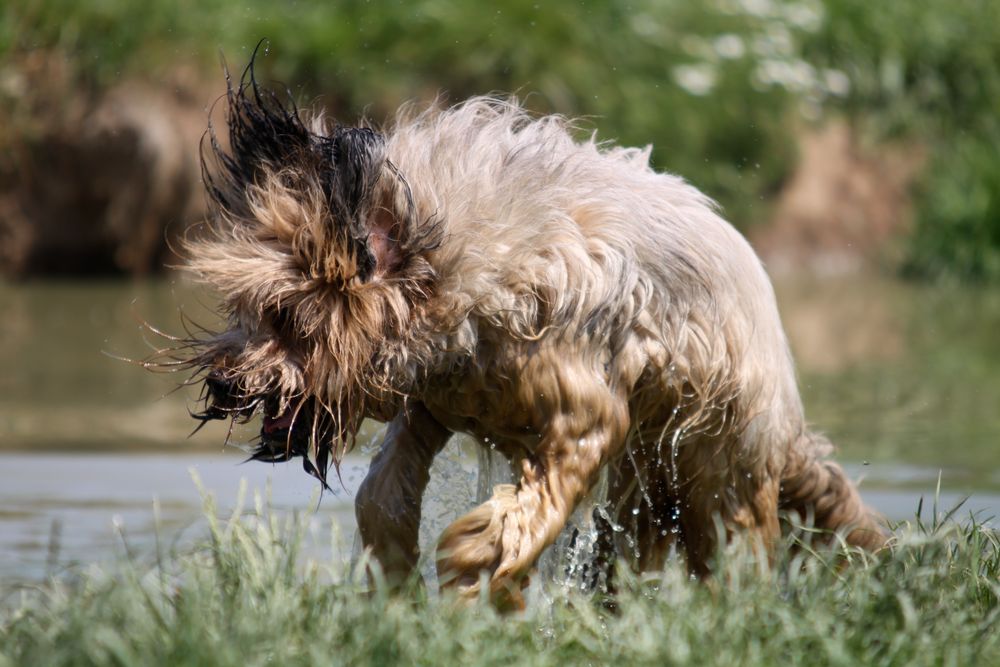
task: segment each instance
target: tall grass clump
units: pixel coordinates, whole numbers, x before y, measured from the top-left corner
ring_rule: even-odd
[[[655,576],[623,577],[613,605],[593,597],[537,583],[526,612],[501,617],[486,604],[463,607],[450,598],[411,591],[391,595],[380,585],[368,586],[364,562],[353,568],[339,560],[325,563],[300,556],[300,547],[309,537],[309,517],[280,518],[258,500],[257,511],[218,523],[209,505],[209,538],[198,548],[148,560],[127,559],[114,568],[89,571],[73,581],[52,581],[14,601],[8,593],[0,618],[0,665],[327,665],[332,664],[509,665],[620,664],[723,665],[825,664],[852,665],[996,664],[1000,659],[1000,541],[994,531],[980,524],[914,523],[899,528],[891,548],[874,556],[838,548],[810,548],[800,543],[773,569],[736,550],[720,555],[715,577],[707,582],[692,582],[677,562]]]

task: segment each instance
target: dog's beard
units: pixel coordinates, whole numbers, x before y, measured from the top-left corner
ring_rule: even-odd
[[[296,391],[289,396],[277,391],[260,393],[244,391],[240,379],[225,381],[218,372],[209,372],[205,378],[201,397],[202,411],[192,413],[192,417],[201,422],[196,428],[195,433],[208,421],[229,420],[230,426],[226,440],[228,444],[235,425],[248,423],[259,415],[261,419],[261,428],[256,438],[252,441],[249,460],[277,463],[301,457],[305,471],[320,481],[325,489],[329,489],[327,478],[331,466],[339,473],[339,465],[345,454],[353,448],[364,414],[363,401],[357,399],[361,393],[355,389],[340,392],[335,401],[327,401],[317,396],[306,396]]]
[[[236,445],[250,453],[249,460],[276,463],[302,457],[304,469],[326,487],[331,466],[338,472],[343,457],[354,448],[361,425],[367,416],[387,420],[406,396],[398,390],[391,374],[392,362],[357,343],[350,349],[361,350],[351,355],[331,353],[326,349],[314,354],[300,350],[292,361],[284,350],[290,346],[257,341],[253,346],[236,330],[216,332],[191,322],[186,322],[186,337],[170,336],[148,325],[150,330],[171,342],[141,362],[145,369],[162,372],[187,372],[192,375],[179,386],[201,386],[196,408],[189,413],[198,423],[192,435],[211,421],[230,422],[224,444],[230,445],[235,428],[259,417],[262,425],[257,436],[246,445]],[[327,378],[324,383],[313,378]]]
[[[289,402],[283,410],[272,411],[265,408],[260,433],[250,460],[275,463],[288,461],[296,457],[302,457],[304,470],[317,479],[328,489],[327,474],[331,465],[337,470],[357,430],[349,428],[348,420],[337,414],[336,408],[319,407],[319,401],[314,398]]]

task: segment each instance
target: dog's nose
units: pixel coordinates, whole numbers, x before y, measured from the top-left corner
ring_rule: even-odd
[[[218,370],[213,370],[207,376],[205,382],[209,393],[216,398],[226,398],[232,395],[233,381],[226,379]]]

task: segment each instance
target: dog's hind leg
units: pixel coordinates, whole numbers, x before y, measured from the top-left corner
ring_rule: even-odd
[[[410,403],[389,425],[384,441],[378,453],[373,458],[369,471],[356,496],[355,509],[362,542],[378,562],[390,585],[402,584],[412,574],[419,559],[418,535],[422,497],[429,480],[431,465],[436,454],[444,447],[451,433],[431,416],[421,403]]]
[[[771,562],[780,534],[778,511],[779,478],[762,465],[749,461],[742,465],[732,460],[730,452],[738,446],[725,436],[691,440],[681,445],[678,455],[676,484],[679,497],[679,516],[682,540],[690,571],[701,578],[711,573],[711,562],[720,546],[737,540],[763,562]]]
[[[669,482],[654,462],[654,454],[644,447],[630,443],[628,454],[613,468],[612,483],[609,491],[610,509],[617,527],[614,537],[618,553],[635,572],[655,571],[662,569],[677,541],[680,531],[679,519],[680,509],[676,495],[670,488]]]
[[[875,550],[885,546],[886,537],[877,517],[863,502],[856,488],[838,464],[822,458],[831,448],[821,436],[808,433],[799,439],[790,452],[781,481],[780,506],[783,510],[796,512],[804,519],[812,518],[815,527],[841,533],[850,545]]]

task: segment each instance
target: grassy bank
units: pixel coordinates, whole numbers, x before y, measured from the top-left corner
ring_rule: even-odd
[[[374,5],[358,0],[330,3],[272,3],[265,0],[209,0],[202,2],[155,0],[138,5],[127,0],[78,3],[65,0],[37,0],[0,9],[0,59],[16,60],[38,50],[57,55],[83,91],[100,90],[132,76],[172,83],[170,74],[180,67],[194,68],[220,87],[219,52],[241,69],[258,40],[268,38],[272,52],[258,63],[265,77],[287,83],[296,95],[308,100],[318,96],[342,118],[352,121],[364,112],[381,121],[403,101],[438,97],[456,101],[474,94],[519,93],[533,109],[585,118],[583,131],[631,145],[653,144],[657,165],[683,174],[721,200],[739,223],[749,223],[764,208],[760,198],[775,189],[792,166],[795,150],[785,135],[794,110],[787,77],[760,82],[752,76],[763,54],[789,71],[796,59],[792,36],[802,30],[779,5],[763,14],[723,0],[704,5],[643,0],[628,7],[611,0],[581,4],[567,0],[542,5],[532,0],[515,0],[487,13],[477,4],[436,0]],[[760,55],[750,52],[750,43],[760,43]]]
[[[995,149],[1000,132],[995,111],[1000,105],[1000,4],[981,0],[918,1],[890,4],[853,0],[716,0],[700,3],[652,0],[590,2],[513,0],[488,13],[474,3],[440,0],[374,4],[359,0],[330,3],[272,3],[265,0],[172,0],[76,2],[69,0],[27,0],[0,8],[0,98],[7,127],[0,130],[0,147],[22,128],[26,132],[52,102],[31,104],[32,91],[62,77],[73,84],[63,95],[86,96],[134,77],[175,88],[180,70],[222,85],[217,66],[219,51],[240,68],[259,39],[269,37],[273,52],[260,63],[267,77],[286,82],[304,101],[319,96],[340,116],[351,121],[364,111],[380,120],[405,99],[427,99],[440,93],[454,101],[475,93],[518,92],[532,108],[586,118],[584,130],[630,145],[653,144],[655,165],[684,175],[720,201],[738,227],[767,219],[771,199],[794,168],[796,138],[809,124],[844,115],[877,146],[888,139],[919,147],[927,157],[925,173],[916,185],[913,230],[904,264],[911,275],[1000,280],[1000,160]],[[40,66],[44,57],[58,62],[58,66]]]
[[[857,665],[996,664],[1000,657],[1000,539],[985,527],[916,523],[900,528],[893,548],[879,556],[827,551],[801,553],[770,572],[737,553],[722,556],[717,582],[707,585],[690,581],[676,565],[656,577],[624,581],[617,612],[609,612],[591,597],[548,589],[523,614],[501,617],[484,605],[464,609],[447,599],[417,595],[395,596],[367,589],[364,578],[343,565],[309,562],[298,556],[307,532],[304,521],[280,519],[262,510],[261,519],[213,523],[210,541],[190,552],[124,560],[116,569],[89,572],[74,583],[53,583],[27,593],[19,604],[8,595],[0,619],[0,665],[106,665],[513,664]]]

